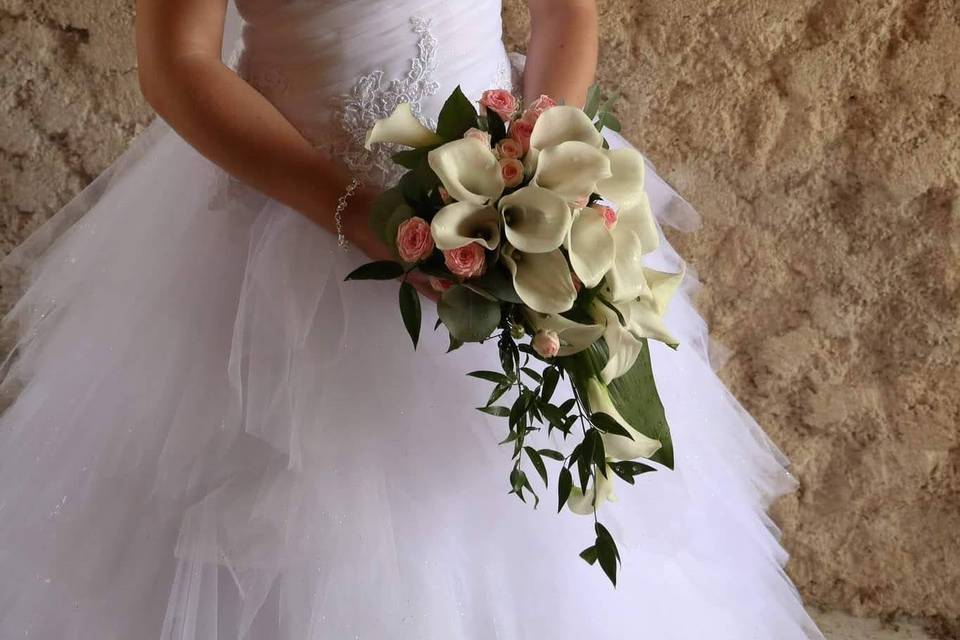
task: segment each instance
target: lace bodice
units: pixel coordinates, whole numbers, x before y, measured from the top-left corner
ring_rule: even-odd
[[[409,101],[424,123],[433,123],[444,100],[458,84],[475,100],[485,88],[511,88],[510,64],[501,41],[500,0],[236,0],[244,22],[238,72],[275,104],[303,134],[370,183],[385,183],[396,177],[396,168],[389,158],[391,149],[363,150],[362,139],[376,119],[388,116],[398,104]]]

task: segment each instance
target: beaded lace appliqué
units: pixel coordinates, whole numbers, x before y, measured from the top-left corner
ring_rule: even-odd
[[[411,59],[409,72],[404,77],[384,82],[383,70],[376,70],[359,78],[351,91],[334,99],[335,117],[347,138],[342,144],[334,145],[333,152],[356,174],[374,182],[385,184],[397,179],[403,170],[392,162],[390,157],[396,150],[390,145],[379,145],[370,152],[363,148],[363,141],[367,132],[379,119],[388,117],[399,104],[406,102],[410,103],[413,113],[429,127],[434,129],[435,123],[423,117],[421,110],[421,100],[436,94],[441,86],[435,79],[437,67],[436,55],[438,41],[431,31],[432,20],[416,16],[410,19],[413,31],[419,36],[417,43],[417,55]]]

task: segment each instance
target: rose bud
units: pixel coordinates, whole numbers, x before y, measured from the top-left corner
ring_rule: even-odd
[[[560,346],[560,341],[557,332],[550,330],[541,329],[536,332],[531,342],[533,348],[542,358],[553,358],[558,354]]]
[[[516,111],[518,107],[518,102],[515,96],[509,91],[504,89],[485,90],[480,100],[480,111],[481,115],[485,115],[488,109],[496,113],[505,121],[509,120]]]
[[[496,148],[500,158],[522,158],[524,151],[522,145],[517,141],[511,138],[505,138],[498,142]]]
[[[499,161],[501,173],[506,187],[509,188],[515,187],[522,183],[524,176],[524,167],[522,162],[515,158],[504,158]]]
[[[483,247],[478,244],[472,242],[463,247],[443,252],[445,265],[451,273],[462,278],[471,278],[479,276],[484,273],[486,266],[486,259]]]

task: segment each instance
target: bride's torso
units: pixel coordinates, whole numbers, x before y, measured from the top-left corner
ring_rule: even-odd
[[[243,49],[237,70],[281,111],[308,138],[372,180],[388,179],[392,166],[387,155],[363,153],[362,137],[377,118],[386,117],[400,102],[410,102],[427,123],[435,119],[446,97],[458,85],[474,100],[488,87],[510,87],[510,65],[501,40],[500,0],[237,0],[237,7],[243,19]]]

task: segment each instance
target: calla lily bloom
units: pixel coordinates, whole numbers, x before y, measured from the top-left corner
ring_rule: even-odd
[[[442,208],[435,216],[431,223],[431,233],[438,249],[445,251],[460,248],[474,241],[488,250],[495,250],[500,244],[500,213],[490,205],[479,205],[469,202],[454,202]]]
[[[536,331],[552,331],[556,333],[560,341],[560,347],[557,355],[561,357],[574,354],[587,348],[597,341],[603,334],[605,327],[600,324],[582,324],[568,319],[562,316],[553,314],[546,314],[528,311],[527,318]]]
[[[490,147],[475,138],[464,138],[444,144],[428,153],[428,164],[440,180],[451,198],[457,201],[485,205],[497,199],[504,192],[505,185],[499,162]]]
[[[606,457],[613,460],[633,460],[639,458],[649,458],[662,447],[660,441],[645,436],[631,426],[622,416],[614,405],[606,385],[596,378],[592,378],[588,381],[587,390],[587,400],[590,411],[594,413],[600,412],[606,414],[612,418],[632,436],[632,438],[620,435],[605,433],[601,435],[604,445]]]
[[[610,161],[604,151],[584,142],[568,141],[555,146],[543,149],[539,156],[537,168],[532,180],[532,183],[555,192],[567,201],[574,201],[597,190],[599,182],[608,180],[612,177]]]
[[[573,306],[577,293],[572,281],[565,257],[559,249],[542,253],[524,253],[509,245],[505,245],[501,255],[503,262],[511,273],[516,293],[525,304],[535,311],[546,314],[555,314],[565,312]]]
[[[413,113],[409,103],[400,103],[388,118],[377,120],[372,129],[369,130],[365,138],[365,148],[370,150],[373,144],[380,143],[393,143],[413,147],[421,147],[428,146],[442,142],[442,138],[421,123]]]
[[[573,220],[567,240],[565,244],[575,273],[586,287],[591,288],[597,286],[613,265],[615,254],[615,246],[614,239],[601,212],[589,207],[578,210]]]
[[[504,231],[508,241],[517,249],[526,253],[543,253],[555,250],[562,244],[569,231],[572,215],[569,207],[564,199],[552,191],[538,186],[530,185],[502,198],[498,205],[504,219]]]
[[[595,510],[595,503],[597,509],[605,501],[616,501],[613,492],[613,483],[614,473],[607,464],[605,473],[597,473],[593,484],[588,486],[585,494],[579,486],[572,487],[567,501],[567,505],[571,512],[580,515],[592,515]]]

